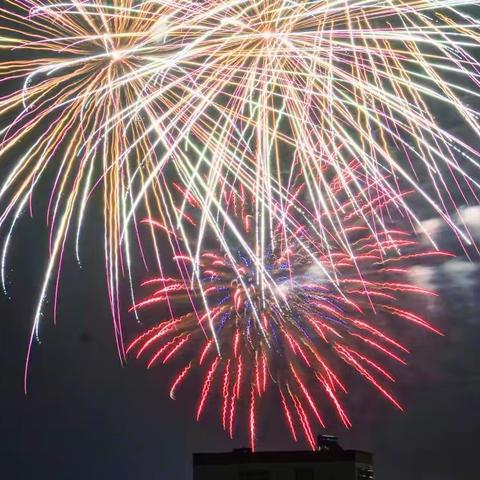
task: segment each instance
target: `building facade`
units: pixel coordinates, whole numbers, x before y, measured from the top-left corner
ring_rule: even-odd
[[[247,448],[239,449],[224,453],[199,453],[193,455],[193,480],[374,480],[372,453],[354,450],[345,450],[340,447],[334,437],[319,436],[318,451],[276,451],[254,452]]]

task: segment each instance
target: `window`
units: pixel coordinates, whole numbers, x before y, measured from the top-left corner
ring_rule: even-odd
[[[249,470],[245,471],[241,471],[239,476],[239,480],[270,480],[270,475],[268,471],[264,470]]]
[[[374,478],[374,474],[372,469],[368,467],[362,467],[364,468],[359,468],[357,471],[357,479],[360,480],[373,480]]]
[[[295,472],[295,480],[314,480],[314,470],[312,469],[303,468],[301,469],[296,469]]]

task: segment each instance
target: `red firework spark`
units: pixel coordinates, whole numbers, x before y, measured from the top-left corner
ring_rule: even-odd
[[[164,312],[177,311],[134,340],[127,349],[138,357],[146,357],[148,368],[160,364],[174,364],[177,370],[170,387],[170,397],[190,377],[202,378],[195,415],[198,421],[212,398],[220,396],[218,415],[223,429],[233,438],[238,412],[246,413],[251,446],[254,450],[258,426],[257,418],[268,388],[276,390],[288,429],[296,442],[301,431],[311,448],[315,448],[314,425],[324,426],[323,399],[327,400],[344,426],[351,427],[351,421],[340,397],[348,392],[340,376],[341,365],[346,365],[361,376],[398,409],[403,408],[388,387],[395,380],[385,364],[391,362],[404,364],[408,349],[383,328],[387,318],[392,324],[399,319],[437,333],[441,333],[419,315],[401,307],[401,296],[434,294],[407,281],[408,264],[423,257],[450,255],[442,252],[420,251],[414,238],[400,229],[386,229],[374,232],[359,223],[351,202],[341,205],[346,217],[357,221],[344,230],[346,239],[327,250],[303,224],[286,233],[283,222],[278,221],[260,259],[249,256],[240,245],[238,249],[207,251],[199,256],[196,277],[189,268],[196,260],[185,253],[175,257],[180,275],[154,277],[143,284],[154,290],[133,308],[138,309],[153,306]],[[259,233],[249,235],[251,214],[246,197],[232,198],[232,211],[247,239]],[[387,206],[381,197],[372,196],[370,204],[363,207],[364,213],[371,207],[377,213]],[[351,245],[350,251],[341,245]]]

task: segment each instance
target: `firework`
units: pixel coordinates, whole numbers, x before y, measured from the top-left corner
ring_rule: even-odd
[[[422,228],[421,217],[401,193],[407,190],[416,191],[415,202],[420,200],[448,223],[463,244],[472,242],[468,230],[454,221],[457,204],[477,202],[478,176],[478,66],[479,28],[477,17],[479,2],[423,1],[306,1],[261,0],[255,2],[231,1],[179,2],[166,21],[165,39],[166,59],[149,66],[157,77],[156,91],[141,103],[159,102],[162,133],[158,140],[172,155],[184,184],[200,200],[205,224],[212,218],[226,215],[222,196],[226,178],[231,188],[240,184],[255,197],[254,227],[267,237],[275,219],[268,218],[274,207],[285,207],[292,194],[290,173],[299,167],[308,190],[313,213],[318,216],[328,209],[332,214],[321,226],[336,232],[338,238],[344,236],[342,219],[328,176],[318,175],[325,171],[345,172],[352,159],[358,160],[358,168],[348,172],[356,180],[344,188],[353,201],[365,195],[362,185],[376,185],[417,230]],[[465,134],[459,137],[448,131],[447,116],[463,127]],[[205,229],[199,228],[199,245]],[[368,224],[373,233],[379,226]],[[370,220],[382,223],[375,215]],[[187,151],[178,149],[179,141]]]
[[[305,226],[299,225],[291,236],[284,235],[284,224],[277,225],[260,262],[248,203],[244,197],[232,202],[232,216],[257,253],[252,255],[241,246],[203,252],[198,260],[183,254],[175,257],[180,276],[156,276],[143,284],[153,292],[134,307],[140,309],[155,307],[166,319],[133,341],[127,350],[147,359],[148,368],[158,365],[175,365],[176,372],[169,387],[172,399],[189,377],[202,378],[197,402],[196,417],[198,421],[212,398],[220,398],[218,416],[223,428],[232,438],[237,416],[246,415],[252,449],[255,444],[258,417],[268,390],[274,390],[282,407],[290,433],[296,441],[302,433],[311,448],[315,448],[314,425],[324,426],[324,404],[330,402],[343,425],[349,427],[351,422],[341,398],[348,391],[340,376],[345,364],[363,377],[382,395],[398,408],[403,409],[387,385],[395,380],[385,363],[396,362],[404,365],[408,349],[390,332],[398,330],[398,321],[410,323],[434,332],[440,333],[418,314],[402,307],[399,298],[411,295],[432,295],[428,291],[407,281],[408,264],[424,257],[449,255],[441,252],[420,252],[410,235],[398,229],[388,229],[375,236],[352,213],[354,208],[351,202],[342,204],[346,223],[351,222],[346,231],[353,253],[342,251],[342,242],[332,251],[324,252]]]
[[[148,79],[136,74],[162,42],[160,7],[146,4],[133,9],[131,1],[97,2],[43,2],[28,1],[4,1],[0,10],[0,47],[4,58],[0,66],[0,80],[10,93],[0,99],[2,127],[0,155],[5,166],[0,191],[1,206],[0,225],[6,227],[7,236],[2,253],[2,280],[5,289],[5,263],[12,233],[19,216],[27,209],[32,215],[36,202],[34,196],[36,188],[43,183],[51,187],[45,214],[50,233],[49,256],[34,322],[32,337],[37,332],[43,304],[50,284],[54,283],[55,309],[61,274],[61,266],[69,235],[74,234],[77,258],[80,263],[81,228],[89,214],[87,205],[97,190],[101,199],[92,203],[103,211],[105,260],[109,297],[119,352],[124,357],[118,293],[121,275],[131,276],[132,262],[131,244],[137,242],[143,257],[142,241],[138,238],[137,217],[135,212],[127,219],[134,200],[143,212],[168,215],[169,201],[161,173],[139,199],[132,197],[159,162],[151,148],[151,139],[144,135],[154,113],[148,105],[134,113],[124,111],[126,106],[134,104],[149,91]]]

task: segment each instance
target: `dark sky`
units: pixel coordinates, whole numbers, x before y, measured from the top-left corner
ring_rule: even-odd
[[[42,344],[35,344],[31,367],[28,397],[23,394],[23,369],[28,335],[44,260],[46,231],[41,215],[21,221],[11,257],[10,286],[11,299],[0,295],[0,416],[2,477],[16,479],[73,479],[98,478],[189,480],[191,452],[226,450],[241,444],[242,438],[229,442],[211,413],[198,424],[192,419],[191,391],[180,392],[176,403],[169,399],[162,382],[166,379],[161,370],[145,371],[144,366],[132,361],[122,369],[117,356],[105,292],[101,245],[102,231],[99,219],[92,213],[83,246],[83,270],[68,258],[65,266],[58,325],[54,328],[47,314],[41,332]],[[438,267],[433,270],[436,285],[444,300],[428,310],[430,318],[448,334],[443,339],[412,328],[409,343],[413,350],[408,367],[401,370],[396,391],[407,409],[405,414],[398,412],[363,383],[354,386],[348,404],[355,427],[349,432],[332,423],[326,431],[339,435],[344,446],[374,451],[378,480],[418,479],[423,480],[460,480],[474,477],[477,467],[480,391],[479,359],[478,266],[460,259],[448,267]],[[265,449],[293,448],[278,412],[273,408],[262,419],[259,447]],[[125,329],[132,334],[137,328],[127,316]]]

